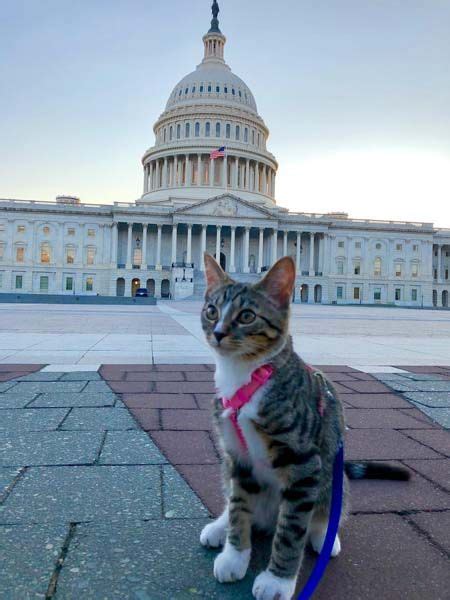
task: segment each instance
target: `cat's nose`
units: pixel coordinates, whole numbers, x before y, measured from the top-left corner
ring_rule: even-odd
[[[218,330],[214,330],[214,335],[218,343],[220,344],[221,340],[226,337],[227,334],[221,330],[220,329]]]

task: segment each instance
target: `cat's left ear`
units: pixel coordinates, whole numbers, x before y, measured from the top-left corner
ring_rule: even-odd
[[[295,270],[295,263],[291,257],[286,256],[277,261],[262,280],[254,288],[267,294],[280,308],[287,308],[290,304],[295,284],[296,271]]]
[[[205,252],[204,257],[205,273],[207,288],[207,292],[208,292],[216,288],[231,282],[232,281],[213,257],[209,254]]]

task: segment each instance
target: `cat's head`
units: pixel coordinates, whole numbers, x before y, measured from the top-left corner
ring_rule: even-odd
[[[290,305],[295,282],[295,264],[291,257],[283,257],[271,268],[262,280],[253,285],[234,281],[229,275],[225,273],[212,256],[204,254],[206,283],[205,303],[201,315],[202,326],[209,345],[221,355],[235,357],[245,361],[257,361],[276,354],[284,345],[288,331]]]

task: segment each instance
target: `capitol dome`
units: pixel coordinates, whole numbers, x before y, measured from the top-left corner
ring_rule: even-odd
[[[224,58],[226,38],[219,29],[218,4],[213,0],[211,28],[203,37],[204,57],[195,70],[181,79],[171,93],[164,111],[154,125],[155,145],[146,152],[142,160],[144,168],[144,192],[140,202],[159,202],[169,198],[177,198],[192,202],[201,201],[228,190],[248,201],[269,206],[275,203],[275,179],[278,166],[276,159],[266,148],[269,131],[259,114],[253,94],[244,81],[232,72]],[[222,149],[225,155],[211,160],[211,151]]]

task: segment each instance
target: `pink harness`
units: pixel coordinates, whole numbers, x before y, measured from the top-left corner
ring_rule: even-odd
[[[238,422],[238,412],[243,406],[249,402],[258,389],[259,389],[269,380],[272,375],[274,370],[271,365],[263,365],[254,371],[251,377],[251,381],[247,384],[238,389],[231,399],[222,398],[222,404],[225,409],[231,409],[230,419],[243,449],[247,450],[247,444],[241,428]]]
[[[251,377],[251,381],[238,389],[231,399],[222,398],[222,404],[225,409],[231,409],[230,418],[234,429],[242,447],[246,452],[248,448],[244,435],[238,421],[239,410],[252,399],[253,395],[270,379],[275,369],[271,365],[267,364],[260,367],[253,372]],[[324,389],[319,385],[319,393],[317,398],[318,410],[321,417],[323,417],[325,408]],[[312,379],[316,376],[316,371],[309,365],[305,365]]]

